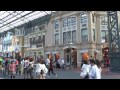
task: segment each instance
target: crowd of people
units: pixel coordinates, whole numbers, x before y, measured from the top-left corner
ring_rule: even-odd
[[[96,60],[91,57],[91,59],[87,60],[83,60],[82,65],[81,63],[81,68],[80,75],[81,79],[101,79],[101,71],[102,73],[101,62],[98,60]]]
[[[58,61],[53,60],[53,58],[48,58],[45,60],[42,55],[39,59],[38,57],[35,61],[33,58],[29,57],[18,59],[14,59],[16,58],[10,57],[8,59],[8,57],[0,59],[2,66],[2,71],[1,71],[4,76],[9,75],[11,78],[12,79],[16,77],[16,75],[23,75],[24,77],[24,79],[29,79],[27,78],[34,79],[45,79],[47,77],[49,78],[50,77],[50,73],[52,73],[56,78],[57,76],[57,75],[54,71],[54,69],[65,69],[65,63],[63,58],[56,60]],[[81,79],[101,79],[101,71],[102,73],[101,62],[99,60],[95,60],[92,57],[88,60],[82,60],[80,75]]]
[[[45,79],[46,75],[48,77],[50,77],[50,73],[52,73],[56,78],[57,76],[57,75],[54,71],[55,66],[54,65],[55,62],[54,62],[53,58],[52,58],[45,60],[43,57],[42,55],[41,57],[36,59],[37,60],[33,60],[33,58],[29,57],[18,59],[12,58],[14,57],[9,57],[3,58],[2,63],[2,73],[4,76],[8,75],[12,78],[10,79],[15,78],[16,75],[24,75],[24,79],[28,79],[30,76],[30,79]],[[63,59],[62,62],[63,64]],[[57,62],[56,63],[57,65]]]

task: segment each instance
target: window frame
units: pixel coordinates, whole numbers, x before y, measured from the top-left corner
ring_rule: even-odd
[[[74,30],[77,31],[77,16],[73,15],[65,17],[62,19],[62,44],[66,44],[70,42],[70,43],[73,43],[73,41],[72,41],[72,31],[74,31]],[[66,41],[64,42],[64,37],[63,37],[63,33],[65,33],[66,32],[66,35],[68,35],[68,32],[71,32],[71,39],[69,40],[66,39]],[[71,20],[71,23],[70,26],[68,26],[68,22],[66,22],[67,23],[67,26],[64,26],[65,23],[65,20],[67,20],[69,18]],[[70,30],[68,30],[68,27],[71,28]],[[75,26],[75,29],[72,29]],[[67,29],[64,31],[65,28]],[[75,19],[73,20],[73,18]],[[66,37],[67,39],[68,37]],[[77,42],[76,40],[75,42]],[[77,38],[76,38],[77,39]],[[66,42],[66,43],[65,43]]]

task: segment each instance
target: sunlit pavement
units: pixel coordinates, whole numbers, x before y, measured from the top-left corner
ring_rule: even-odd
[[[80,76],[80,70],[78,67],[77,69],[71,70],[64,70],[66,71],[62,70],[64,71],[60,70],[56,70],[54,71],[57,75],[57,77],[55,77],[55,76],[51,74],[51,77],[46,77],[46,79],[80,79],[79,74]],[[103,69],[102,75],[102,79],[120,79],[120,73],[113,73],[111,72],[107,69]],[[23,74],[22,76],[20,75],[16,75],[16,79],[24,79]],[[4,76],[0,75],[0,79],[10,79],[10,76],[2,77]]]

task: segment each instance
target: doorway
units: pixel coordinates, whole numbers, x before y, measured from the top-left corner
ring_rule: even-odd
[[[65,64],[67,65],[71,65],[75,67],[77,67],[77,49],[73,48],[69,49],[71,48],[66,48],[68,49],[64,49],[64,54]]]

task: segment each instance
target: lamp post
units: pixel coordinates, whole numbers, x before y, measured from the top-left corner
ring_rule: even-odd
[[[70,48],[69,55],[70,65],[70,69],[72,69],[72,58],[71,60],[72,56],[72,50],[71,45],[74,43],[68,43],[69,45],[69,50]]]

